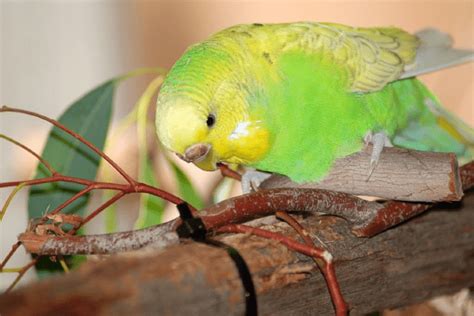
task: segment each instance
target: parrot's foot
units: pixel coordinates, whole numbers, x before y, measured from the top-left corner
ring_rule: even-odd
[[[384,132],[378,132],[372,135],[372,132],[368,132],[364,139],[366,145],[370,143],[373,145],[371,156],[368,173],[366,180],[367,181],[369,180],[379,160],[382,151],[384,147],[393,147],[393,146],[390,140]]]
[[[252,191],[257,191],[257,190],[261,183],[270,177],[271,175],[270,173],[262,172],[250,169],[247,169],[242,176],[241,182],[241,186],[243,194],[249,193]]]

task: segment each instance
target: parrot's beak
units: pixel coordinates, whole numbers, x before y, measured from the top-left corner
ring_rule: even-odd
[[[211,171],[216,169],[216,159],[211,151],[212,147],[210,144],[199,143],[188,147],[185,151],[183,155],[177,154],[180,158],[187,162],[191,162],[200,168],[204,170]]]
[[[177,155],[186,162],[190,162],[197,163],[205,159],[206,155],[208,154],[211,148],[211,145],[209,144],[198,143],[190,146],[185,150],[184,155]]]

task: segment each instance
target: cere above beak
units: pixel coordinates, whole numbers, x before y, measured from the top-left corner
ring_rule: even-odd
[[[178,155],[180,158],[187,162],[193,162],[195,163],[200,161],[204,159],[208,153],[212,145],[208,144],[199,143],[191,146],[186,149],[184,155]]]

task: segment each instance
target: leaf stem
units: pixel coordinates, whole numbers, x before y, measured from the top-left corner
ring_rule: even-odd
[[[0,222],[2,221],[7,209],[14,197],[25,185],[22,183],[21,183],[12,190],[5,202],[0,212]]]

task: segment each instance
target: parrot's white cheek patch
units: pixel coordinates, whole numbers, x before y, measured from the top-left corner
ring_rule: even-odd
[[[252,122],[245,121],[243,122],[239,122],[234,130],[229,136],[228,138],[232,140],[237,139],[243,136],[248,136],[249,134],[248,127],[251,123]]]

